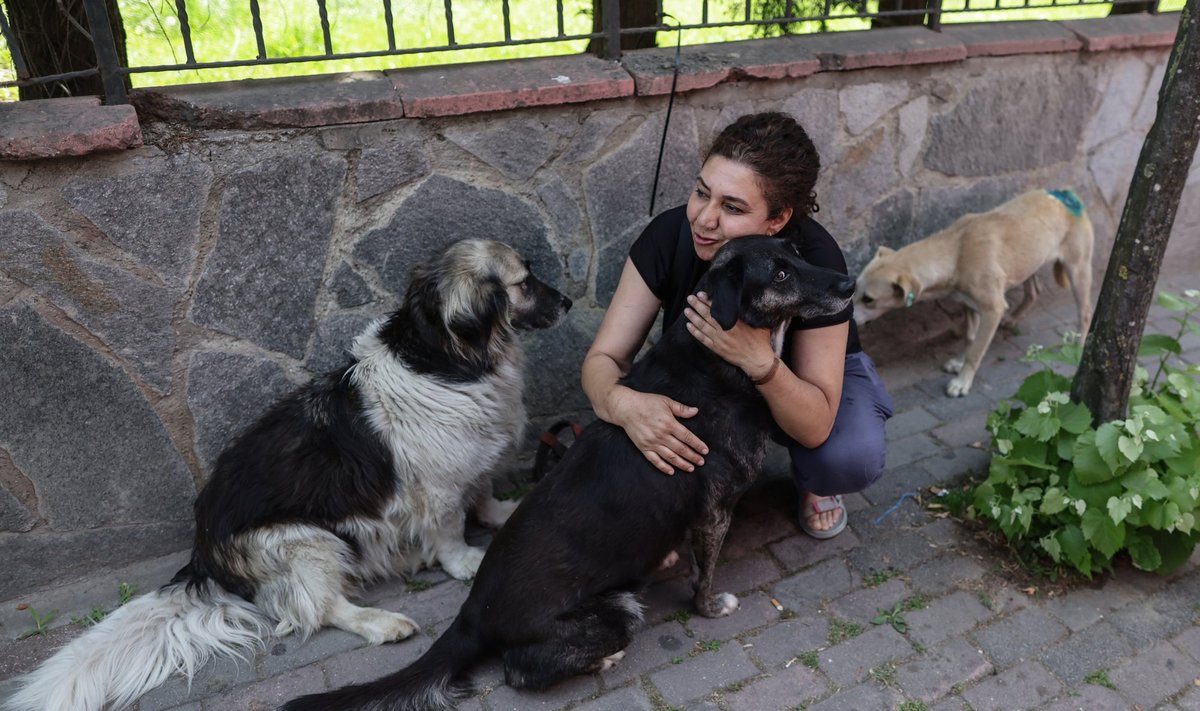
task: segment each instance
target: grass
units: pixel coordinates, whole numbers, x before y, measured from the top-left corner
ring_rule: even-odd
[[[843,641],[856,637],[862,633],[863,629],[861,624],[853,622],[837,617],[832,617],[829,621],[828,641],[830,645],[835,645]]]
[[[1114,689],[1116,688],[1112,681],[1108,678],[1107,670],[1101,669],[1087,674],[1083,679],[1084,683],[1096,685],[1105,687],[1109,689]]]
[[[797,659],[808,668],[815,670],[819,667],[819,656],[817,652],[811,650],[800,653],[797,657]]]
[[[897,670],[894,664],[888,662],[877,667],[871,668],[868,674],[871,679],[884,686],[894,687],[897,682]]]
[[[864,579],[864,587],[874,588],[886,582],[895,576],[899,575],[899,571],[892,569],[883,569],[885,570],[874,571]]]
[[[525,57],[580,54],[586,49],[587,39],[432,52],[423,51],[387,56],[259,66],[134,73],[131,77],[134,87],[372,70]],[[258,55],[249,3],[233,0],[187,0],[188,23],[197,62],[249,61]],[[174,0],[118,0],[131,67],[169,66],[186,61],[181,26]],[[260,0],[264,51],[268,58],[323,56],[325,49],[317,3],[312,0]],[[334,53],[362,53],[388,50],[386,27],[380,0],[339,0],[327,4],[331,48]],[[1053,6],[1054,0],[994,0],[989,9],[969,10],[972,0],[948,0],[943,4],[945,24],[988,21],[1081,19],[1108,15],[1109,5],[1097,2],[1071,6]],[[427,0],[392,4],[396,50],[448,45],[447,20],[443,3]],[[461,46],[505,41],[501,3],[490,0],[453,0],[454,43]],[[559,37],[554,3],[549,0],[508,0],[510,37],[515,41]],[[709,24],[743,20],[741,2],[700,3],[695,0],[664,0],[663,10],[681,24],[699,24],[706,4]],[[756,26],[736,27],[712,27],[682,31],[681,42],[688,45],[734,41],[763,36]],[[591,0],[563,0],[563,36],[591,33]],[[869,29],[869,19],[838,18],[790,24],[786,30],[793,34]],[[0,81],[14,78],[7,45],[0,39]],[[1163,0],[1162,11],[1180,10],[1186,0]],[[672,32],[659,32],[658,46],[671,46],[676,38]],[[0,98],[15,98],[15,89],[0,89]],[[869,0],[868,11],[877,11],[877,0]],[[845,9],[834,3],[834,13]]]
[[[907,700],[897,707],[896,711],[928,711],[929,707],[925,703],[918,700]]]
[[[33,619],[35,625],[33,629],[24,632],[18,636],[18,639],[24,639],[28,637],[44,634],[47,631],[49,622],[57,615],[58,610],[53,610],[43,615],[37,612],[38,611],[30,605],[28,609]]]

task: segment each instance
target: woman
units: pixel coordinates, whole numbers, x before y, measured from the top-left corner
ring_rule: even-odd
[[[814,188],[819,169],[818,153],[802,127],[786,113],[761,113],[742,117],[719,133],[705,160],[688,203],[655,217],[633,245],[606,315],[582,366],[582,385],[598,417],[621,427],[650,462],[667,475],[701,466],[709,448],[685,426],[697,409],[661,395],[638,392],[617,383],[644,342],[660,309],[664,310],[664,327],[683,315],[693,336],[727,361],[743,369],[764,396],[778,425],[788,436],[793,476],[801,492],[800,527],[814,538],[830,538],[845,529],[847,517],[840,495],[862,490],[882,476],[884,460],[884,423],[893,413],[893,405],[870,360],[860,348],[850,310],[819,322],[792,323],[785,339],[782,362],[776,357],[769,330],[752,328],[741,322],[726,332],[710,318],[707,296],[691,292],[720,247],[731,240],[756,233],[791,239],[809,263],[847,273],[844,256],[834,240],[810,215],[817,210]]]

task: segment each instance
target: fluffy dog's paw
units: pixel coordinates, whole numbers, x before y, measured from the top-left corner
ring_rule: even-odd
[[[960,397],[968,394],[972,383],[972,378],[965,377],[960,375],[949,382],[946,388],[946,394],[951,397]]]
[[[468,580],[474,577],[486,551],[482,548],[463,546],[460,550],[451,555],[439,560],[445,572],[455,579],[462,580]]]
[[[961,356],[952,358],[944,363],[943,370],[948,373],[956,374],[960,373],[965,363],[965,359]]]
[[[381,620],[378,629],[378,638],[369,640],[373,644],[378,644],[401,641],[411,636],[420,629],[418,624],[412,619],[401,613],[383,611],[387,616]]]
[[[740,605],[739,599],[735,595],[728,593],[718,593],[707,600],[703,608],[699,611],[703,616],[713,618],[727,616],[737,610]]]
[[[623,659],[626,654],[626,650],[621,650],[611,655],[601,658],[597,664],[594,670],[600,672],[607,670],[613,667]]]

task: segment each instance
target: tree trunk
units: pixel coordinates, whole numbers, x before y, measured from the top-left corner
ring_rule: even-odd
[[[1156,119],[1143,145],[1116,236],[1090,330],[1072,388],[1072,399],[1089,407],[1096,425],[1125,417],[1141,336],[1173,223],[1200,135],[1200,0],[1187,0],[1159,95]]]
[[[658,25],[657,3],[646,0],[619,0],[619,19],[621,28],[652,27]],[[623,51],[639,49],[656,47],[656,32],[650,32],[632,34],[622,34],[620,48]],[[593,0],[593,25],[592,32],[605,32],[604,0]],[[608,43],[606,38],[594,38],[589,42],[586,51],[601,56],[606,55]]]
[[[90,38],[80,28],[88,28],[83,0],[6,0],[11,27],[32,78],[89,69],[97,67],[96,55]],[[99,75],[94,75],[19,88],[19,99],[25,100],[94,95],[104,95],[104,89]],[[104,0],[121,62],[126,64],[125,36],[116,0]]]

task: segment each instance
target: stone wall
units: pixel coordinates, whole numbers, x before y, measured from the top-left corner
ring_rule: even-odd
[[[468,102],[437,104],[427,91],[402,119],[330,109],[327,104],[353,77],[312,79],[298,89],[288,82],[145,92],[137,105],[145,145],[124,151],[0,165],[0,599],[105,567],[185,548],[190,540],[190,503],[223,444],[278,396],[340,361],[354,333],[397,304],[411,264],[466,236],[511,242],[577,303],[565,326],[528,338],[531,367],[527,397],[534,432],[563,414],[589,420],[577,370],[616,282],[628,245],[646,223],[667,97],[671,52],[648,51],[608,66],[615,98],[513,92],[505,110],[480,111]],[[807,126],[822,154],[818,217],[842,244],[854,272],[879,245],[901,246],[945,226],[964,212],[987,209],[1030,187],[1071,187],[1084,198],[1098,230],[1097,273],[1101,274],[1140,147],[1151,121],[1169,47],[1161,41],[1102,45],[1056,24],[1034,23],[976,36],[962,29],[888,51],[884,34],[862,33],[844,42],[866,47],[849,59],[813,45],[804,59],[780,63],[779,52],[800,52],[794,38],[688,50],[667,137],[655,211],[685,201],[704,146],[719,129],[741,113],[771,109],[791,112]],[[1194,169],[1176,225],[1171,259],[1196,260],[1200,212],[1200,172]],[[476,86],[482,67],[440,68],[443,86]],[[324,107],[286,110],[289,96],[303,104],[316,88]],[[268,96],[275,111],[235,109]],[[511,63],[485,71],[519,76],[522,64]],[[388,86],[416,86],[414,75],[398,74]]]

